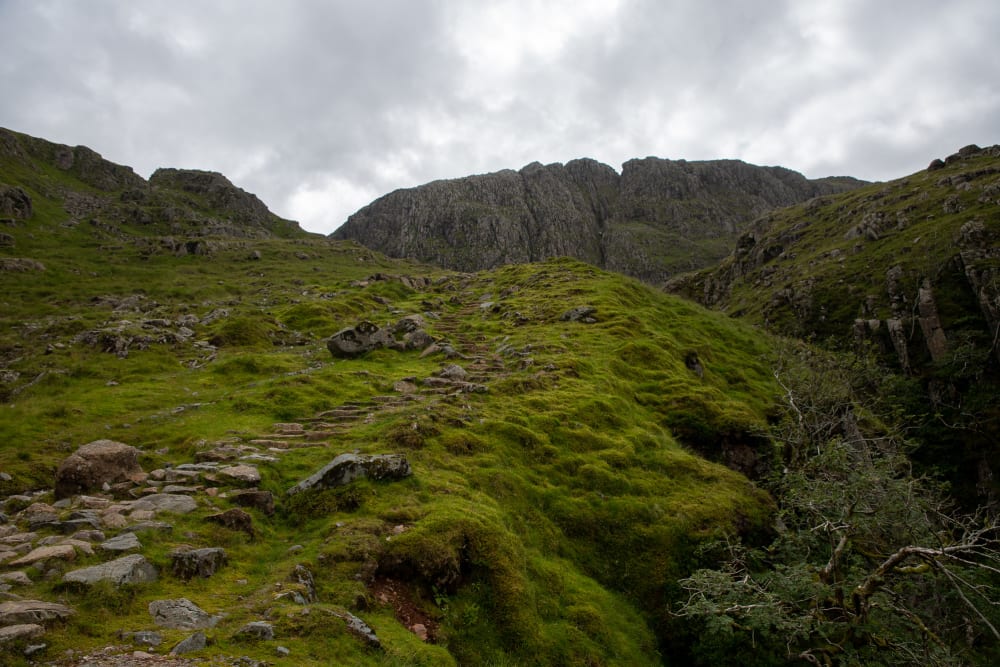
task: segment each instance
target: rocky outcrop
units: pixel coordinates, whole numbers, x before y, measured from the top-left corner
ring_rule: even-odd
[[[338,456],[332,461],[314,474],[288,490],[290,496],[307,490],[332,488],[345,485],[359,478],[398,480],[411,475],[411,468],[405,456],[398,454],[366,455],[347,453]]]
[[[194,195],[203,199],[209,207],[239,221],[259,226],[266,226],[273,222],[274,215],[258,197],[239,188],[221,174],[216,172],[187,169],[162,168],[155,171],[149,179],[149,184],[152,188],[178,191]]]
[[[411,315],[403,318],[390,327],[381,328],[368,321],[363,321],[354,326],[342,329],[334,334],[327,342],[327,347],[334,358],[350,358],[360,356],[378,348],[385,348],[397,350],[424,350],[434,343],[434,339],[422,328],[424,324],[423,319],[418,315]],[[399,335],[401,340],[396,339]]]
[[[31,217],[32,213],[32,203],[28,194],[21,188],[0,183],[0,219],[17,220],[25,220]]]
[[[611,167],[586,158],[564,164],[530,164],[516,172],[511,170],[451,180],[436,181],[420,187],[392,192],[353,214],[333,238],[352,239],[391,256],[417,259],[460,270],[479,270],[504,264],[537,261],[556,256],[570,256],[657,284],[678,271],[702,267],[723,257],[736,237],[751,220],[770,210],[819,195],[843,191],[862,184],[854,179],[808,180],[798,173],[777,167],[758,167],[734,160],[691,162],[647,158],[624,163],[620,177]]]

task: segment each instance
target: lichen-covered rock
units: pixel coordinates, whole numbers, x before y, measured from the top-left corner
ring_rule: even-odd
[[[347,453],[338,456],[332,461],[314,474],[288,490],[287,494],[292,495],[311,489],[325,489],[345,485],[359,478],[398,480],[409,476],[412,472],[406,456],[399,454],[366,455]]]
[[[82,446],[60,464],[56,472],[55,487],[56,498],[63,498],[101,488],[102,484],[112,484],[129,480],[131,476],[143,472],[138,462],[139,450],[126,444],[110,440],[98,440]]]
[[[352,327],[344,328],[333,335],[327,342],[327,348],[335,358],[349,358],[359,356],[380,347],[385,347],[395,349],[402,349],[403,345],[397,341],[389,330],[381,329],[376,325],[368,321],[363,321]]]
[[[221,620],[221,616],[209,614],[187,598],[158,600],[149,603],[148,610],[153,619],[154,623],[158,626],[170,629],[204,629],[213,627]]]
[[[0,218],[27,220],[32,214],[32,204],[30,196],[20,187],[0,184]]]
[[[156,581],[158,577],[157,568],[143,556],[138,554],[132,554],[106,563],[69,572],[62,577],[64,581],[91,585],[101,581],[108,581],[115,585],[149,583]]]
[[[43,624],[53,621],[62,621],[66,620],[75,613],[71,608],[61,604],[51,602],[35,600],[17,600],[0,603],[0,627],[21,624]]]
[[[211,577],[228,560],[224,549],[216,547],[177,551],[171,552],[172,568],[173,574],[179,578],[186,580],[196,577],[205,578]]]

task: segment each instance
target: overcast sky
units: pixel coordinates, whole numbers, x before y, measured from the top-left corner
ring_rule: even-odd
[[[84,144],[146,177],[159,166],[215,170],[311,231],[330,233],[354,211],[389,191],[438,179],[590,156],[619,169],[623,161],[650,155],[678,159],[740,158],[751,163],[786,166],[812,177],[840,174],[881,181],[909,174],[969,143],[1000,144],[1000,0],[575,0],[476,2],[437,0],[0,0],[0,126],[70,145]]]

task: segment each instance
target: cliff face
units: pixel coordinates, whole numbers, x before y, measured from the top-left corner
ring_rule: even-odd
[[[808,180],[796,172],[777,167],[760,167],[733,160],[693,162],[645,158],[626,162],[620,176],[608,166],[586,158],[552,166],[533,163],[521,169],[433,182],[416,188],[394,191],[355,213],[332,237],[353,240],[392,256],[417,259],[460,270],[474,270],[557,256],[570,256],[657,284],[677,272],[705,266],[722,259],[751,220],[777,207],[793,204],[815,196],[848,190],[862,183],[853,179]]]

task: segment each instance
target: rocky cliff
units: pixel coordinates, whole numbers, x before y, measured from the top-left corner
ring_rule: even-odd
[[[734,160],[695,162],[649,158],[626,161],[620,175],[610,167],[590,159],[576,159],[564,165],[532,163],[521,169],[435,182],[390,193],[354,214],[333,236],[339,239],[352,239],[391,256],[417,259],[460,270],[473,270],[567,255],[656,284],[679,272],[707,266],[723,258],[750,221],[771,210],[821,195],[849,190],[863,183],[851,178],[809,180],[794,171],[778,167],[761,167]]]
[[[992,498],[998,493],[992,472],[1000,468],[1000,451],[994,437],[1000,422],[1000,240],[1000,147],[967,146],[944,160],[935,160],[925,171],[884,184],[871,185],[843,195],[819,198],[760,218],[738,240],[734,252],[716,267],[670,280],[667,289],[765,325],[784,334],[820,341],[837,347],[870,350],[908,381],[914,410],[931,405],[939,414],[923,431],[934,460],[958,469],[953,480],[980,495]]]

